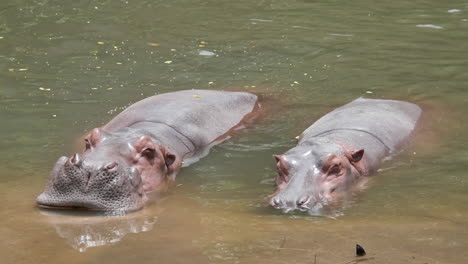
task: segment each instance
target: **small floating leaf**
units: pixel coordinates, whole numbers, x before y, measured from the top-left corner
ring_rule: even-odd
[[[169,60],[170,61],[166,61],[163,63],[167,64],[171,64],[173,62]]]
[[[201,96],[197,95],[192,95],[192,97],[197,98],[201,98]]]
[[[159,47],[161,45],[159,43],[155,43],[149,42],[148,41],[147,46],[155,47]]]
[[[100,41],[96,43],[99,45],[104,45],[106,43],[104,42]]]
[[[113,88],[110,87],[105,90],[108,90],[109,91],[113,89]]]

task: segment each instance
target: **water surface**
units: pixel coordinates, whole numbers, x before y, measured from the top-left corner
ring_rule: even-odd
[[[468,63],[467,56],[468,4],[462,1],[282,1],[270,0],[248,1],[145,0],[99,1],[7,0],[0,3],[0,156],[2,163],[0,174],[0,251],[3,263],[322,263],[427,263],[468,263],[468,198],[467,103]],[[255,91],[267,100],[277,100],[279,106],[260,122],[240,132],[223,144],[213,148],[210,155],[180,172],[177,187],[166,197],[133,214],[118,216],[98,216],[81,212],[59,215],[37,209],[33,201],[43,188],[49,171],[58,157],[69,153],[71,140],[109,120],[128,105],[150,95],[192,88]],[[322,114],[360,96],[371,98],[401,99],[419,103],[425,109],[426,119],[420,139],[398,157],[385,163],[366,191],[357,195],[339,218],[314,217],[298,214],[284,215],[266,206],[265,197],[273,191],[274,160],[270,155],[281,153],[295,145],[295,137]],[[356,259],[354,249],[357,242],[369,253],[364,259]]]

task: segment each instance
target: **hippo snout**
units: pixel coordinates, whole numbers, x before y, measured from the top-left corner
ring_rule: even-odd
[[[127,167],[115,161],[95,162],[88,162],[84,159],[78,153],[69,158],[61,157],[57,162],[49,178],[49,182],[43,193],[39,195],[36,201],[40,207],[62,208],[77,207],[98,210],[123,210],[127,211],[140,209],[147,199],[143,191],[143,185],[140,173],[135,167]]]
[[[286,212],[292,211],[297,209],[301,211],[306,211],[310,209],[312,204],[315,203],[310,195],[307,195],[288,197],[280,195],[276,195],[270,199],[270,205],[277,209],[280,209]]]

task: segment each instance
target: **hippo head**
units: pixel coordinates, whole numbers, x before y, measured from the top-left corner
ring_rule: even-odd
[[[364,154],[364,150],[353,150],[341,144],[336,143],[323,139],[314,139],[314,142],[305,142],[291,149],[282,155],[274,155],[277,165],[278,175],[276,179],[277,189],[275,193],[270,196],[270,204],[276,208],[288,212],[296,209],[314,214],[320,211],[324,207],[336,204],[349,194],[349,192],[365,169],[362,158]]]
[[[84,208],[98,210],[121,210],[130,211],[140,209],[148,199],[147,192],[164,190],[175,181],[176,166],[180,166],[180,161],[176,161],[176,156],[169,151],[165,146],[158,144],[150,136],[134,131],[121,131],[113,133],[107,133],[95,127],[85,138],[85,151],[81,154],[76,154],[69,158],[63,157],[58,159],[51,173],[46,187],[43,193],[38,196],[37,203],[40,207],[63,208]]]

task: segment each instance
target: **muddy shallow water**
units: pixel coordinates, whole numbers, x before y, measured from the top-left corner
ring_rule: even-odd
[[[359,263],[468,263],[468,231],[468,133],[467,52],[468,4],[461,1],[394,1],[386,3],[371,1],[145,1],[95,1],[7,0],[0,3],[0,193],[0,254],[4,263]],[[62,214],[37,209],[33,201],[43,188],[50,169],[59,156],[70,153],[70,142],[93,127],[101,125],[130,104],[153,94],[192,88],[255,91],[275,106],[269,115],[213,149],[208,157],[180,171],[177,180],[178,186],[169,194],[140,211],[126,215],[95,215],[81,211]],[[424,126],[412,145],[397,157],[384,163],[382,170],[371,179],[367,190],[355,196],[337,218],[315,217],[297,213],[285,215],[267,206],[264,198],[273,191],[274,167],[273,154],[281,153],[295,145],[295,137],[322,114],[359,96],[371,98],[401,99],[419,103],[425,110]],[[368,254],[360,259],[355,257],[355,243],[363,246]]]

